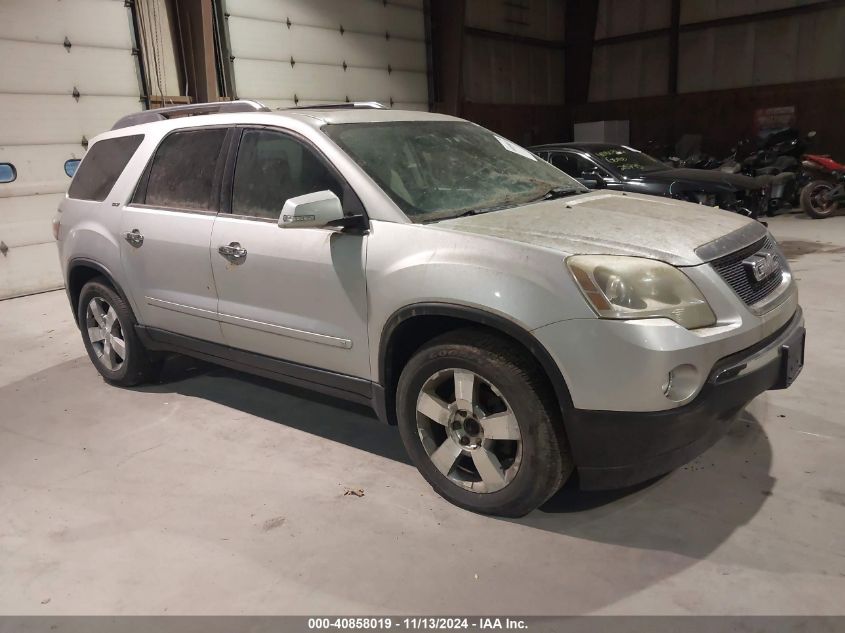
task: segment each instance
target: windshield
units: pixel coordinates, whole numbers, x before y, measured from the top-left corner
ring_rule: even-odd
[[[548,196],[587,191],[579,183],[527,150],[475,124],[455,121],[395,121],[391,122],[337,124],[324,126],[323,131],[358,163],[381,187],[413,222],[430,222],[466,214],[479,213],[522,204]]]
[[[646,154],[625,146],[619,146],[596,151],[593,155],[606,162],[612,169],[621,173],[623,177],[637,176],[643,173],[668,170],[668,166]]]

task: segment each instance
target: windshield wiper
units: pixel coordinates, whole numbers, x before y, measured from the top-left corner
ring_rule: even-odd
[[[509,204],[475,209],[470,209],[454,215],[443,217],[425,220],[421,223],[425,224],[437,222],[482,214],[507,208],[513,205]]]
[[[534,200],[535,201],[557,199],[577,194],[584,193],[589,189],[584,189],[558,186],[552,188],[542,195]]]

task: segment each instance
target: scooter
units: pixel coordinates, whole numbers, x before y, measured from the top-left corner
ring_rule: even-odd
[[[845,206],[845,175],[839,171],[832,171],[830,179],[812,181],[801,190],[801,208],[810,217],[814,219],[822,219],[830,217]],[[845,171],[845,165],[837,164]]]

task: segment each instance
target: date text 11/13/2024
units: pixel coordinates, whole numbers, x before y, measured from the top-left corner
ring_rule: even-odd
[[[365,630],[388,630],[392,629],[401,630],[520,630],[528,628],[525,620],[508,618],[492,617],[465,618],[459,617],[408,617],[395,619],[387,617],[339,617],[335,618],[308,618],[308,630],[350,629]]]

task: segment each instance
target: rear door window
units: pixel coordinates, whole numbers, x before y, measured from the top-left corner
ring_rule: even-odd
[[[71,183],[68,193],[69,198],[101,202],[108,196],[116,181],[144,138],[144,135],[133,135],[101,140],[94,144],[89,150],[76,172]]]
[[[149,171],[144,204],[162,208],[194,210],[214,210],[217,206],[214,196],[216,189],[215,175],[227,132],[224,128],[185,130],[170,134],[163,140],[156,152]]]

